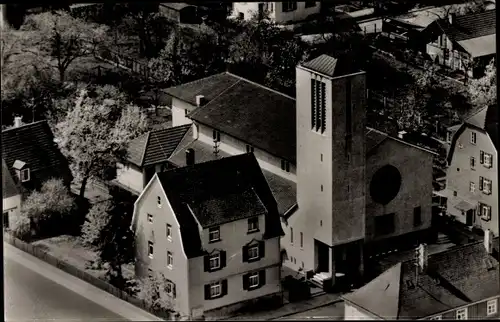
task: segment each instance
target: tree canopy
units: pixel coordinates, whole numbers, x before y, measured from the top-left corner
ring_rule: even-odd
[[[497,103],[497,74],[495,61],[493,58],[486,67],[484,76],[478,79],[470,79],[467,85],[467,90],[472,105],[477,107],[481,107],[491,105]]]

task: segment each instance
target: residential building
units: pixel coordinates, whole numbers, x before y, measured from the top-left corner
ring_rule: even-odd
[[[303,2],[289,1],[285,1],[281,2],[233,2],[231,17],[244,20],[248,20],[255,16],[263,16],[265,12],[269,15],[269,19],[279,24],[283,24],[302,21],[306,19],[310,16],[319,13],[321,9],[321,2],[317,1],[307,1]]]
[[[13,227],[13,220],[20,214],[21,206],[21,194],[18,188],[16,183],[12,177],[10,172],[4,160],[2,158],[2,183],[3,205],[2,207],[3,211],[3,228],[6,229]]]
[[[152,272],[162,273],[168,281],[166,287],[172,298],[173,308],[183,316],[196,317],[217,309],[236,310],[247,302],[256,298],[281,296],[280,275],[281,269],[280,238],[283,234],[276,202],[253,154],[249,153],[208,162],[200,163],[155,174],[135,203],[132,225],[136,238],[136,275],[143,278]]]
[[[40,188],[45,181],[51,178],[61,178],[67,187],[72,182],[72,176],[67,161],[59,150],[57,145],[54,141],[54,136],[46,120],[25,124],[21,124],[21,118],[16,117],[13,127],[2,131],[2,158],[5,162],[23,197],[32,190]]]
[[[471,77],[479,76],[484,68],[496,55],[496,10],[487,10],[489,11],[458,16],[451,14],[446,19],[439,19],[430,24],[426,29],[422,31],[423,38],[427,40],[426,53],[437,63],[448,67],[454,70],[459,70],[464,72]]]
[[[422,245],[417,248],[415,259],[398,263],[361,288],[352,293],[343,296],[345,307],[345,320],[364,320],[368,319],[379,320],[406,320],[410,319],[435,320],[499,319],[498,307],[500,298],[499,285],[499,277],[498,238],[492,239],[491,235],[487,230],[484,241],[465,245],[432,255],[428,255],[426,246]]]
[[[433,153],[364,126],[364,117],[366,100],[365,73],[361,71],[350,72],[348,65],[325,55],[297,67],[297,99],[226,72],[165,90],[173,99],[173,124],[193,122],[192,136],[187,135],[169,160],[178,166],[186,165],[185,151],[189,150],[196,163],[249,152],[253,152],[276,199],[286,237],[282,240],[284,264],[296,270],[320,273],[330,277],[340,274],[362,274],[364,249],[375,253],[378,248],[411,244],[427,237],[431,221],[432,191],[432,165]],[[390,195],[383,194],[389,181],[392,188]],[[347,271],[347,267],[359,267],[359,273],[354,269]],[[392,229],[381,229],[386,225]]]
[[[489,229],[497,236],[499,235],[498,190],[498,166],[497,162],[498,128],[498,108],[496,104],[491,106],[482,108],[473,114],[460,126],[453,133],[448,155],[448,167],[446,175],[446,189],[435,193],[447,199],[447,214],[454,217],[457,221],[465,225],[480,228],[484,230]]]
[[[173,167],[168,160],[181,141],[190,129],[190,125],[185,125],[150,131],[136,138],[129,143],[125,157],[123,162],[117,162],[117,174],[114,183],[137,195],[139,195],[155,173],[164,171]]]

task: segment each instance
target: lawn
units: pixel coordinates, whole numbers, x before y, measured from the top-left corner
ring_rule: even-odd
[[[73,266],[78,269],[101,279],[105,280],[105,269],[92,269],[91,266],[92,262],[98,258],[98,254],[81,243],[78,237],[66,235],[56,237],[41,240],[31,243],[35,246],[37,246],[49,254],[66,263]],[[135,276],[133,264],[122,265],[123,274],[126,279],[130,279]]]

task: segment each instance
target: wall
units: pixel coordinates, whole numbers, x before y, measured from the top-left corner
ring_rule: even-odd
[[[254,240],[258,241],[263,240],[263,236],[265,224],[265,218],[262,214],[259,218],[260,232],[247,234],[248,224],[246,219],[225,224],[220,226],[221,241],[214,243],[208,243],[208,229],[204,230],[201,237],[204,248],[210,253],[215,250],[226,250],[226,267],[220,270],[212,272],[204,272],[204,257],[193,258],[189,260],[190,300],[191,310],[203,307],[205,311],[246,300],[252,299],[280,291],[280,272],[281,268],[280,243],[280,237],[265,240],[265,256],[258,261],[249,263],[242,261],[242,247]],[[248,272],[262,269],[266,269],[266,285],[251,291],[243,290],[242,275]],[[228,279],[228,294],[221,298],[210,300],[204,300],[204,285],[217,280]]]
[[[444,47],[441,47],[440,42],[440,38],[437,38],[436,41],[426,44],[426,51],[431,57],[434,61],[439,56],[439,65],[445,65],[454,70],[464,70],[469,58],[468,54],[458,50],[455,47],[453,42],[444,34],[438,37],[443,37],[443,41]],[[443,48],[449,49],[449,54],[448,59],[444,62],[444,55]],[[468,74],[472,77],[472,70],[468,70]]]
[[[459,136],[457,139],[453,156],[451,163],[447,170],[447,188],[451,191],[456,191],[458,198],[484,203],[491,206],[491,221],[483,221],[477,214],[474,217],[474,224],[484,230],[489,229],[497,236],[499,235],[498,208],[498,195],[499,189],[496,169],[498,168],[497,158],[498,154],[489,137],[486,133],[466,127],[462,133],[456,132]],[[447,211],[459,221],[466,224],[466,216],[452,206],[458,201],[456,197],[451,196],[448,200]],[[479,176],[492,180],[492,193],[488,196],[479,190]],[[493,155],[493,163],[491,168],[487,168],[480,164],[480,150]],[[476,145],[470,143],[470,139],[472,130],[476,133]],[[475,156],[476,163],[475,168],[471,170],[470,163],[470,157]],[[476,187],[475,192],[470,192],[469,187],[470,182],[474,182]]]
[[[348,302],[344,301],[344,320],[382,320],[382,319],[373,315],[362,309],[355,306]]]
[[[7,198],[3,198],[3,205],[2,209],[3,213],[8,212],[9,220],[9,226],[11,229],[15,227],[16,222],[16,218],[20,215],[21,207],[21,195],[19,194]]]
[[[366,240],[379,240],[397,236],[412,232],[429,228],[431,224],[432,198],[432,169],[433,155],[418,148],[387,138],[367,160],[366,179]],[[374,202],[370,194],[370,186],[371,180],[376,171],[386,165],[391,165],[397,168],[401,174],[402,180],[401,186],[397,196],[385,206],[381,204]],[[375,236],[375,217],[391,213],[395,213],[395,229],[394,233],[381,236]],[[413,224],[413,209],[419,205],[421,208],[421,212],[422,224],[416,227]]]
[[[306,19],[310,15],[315,14],[320,12],[321,4],[320,2],[316,2],[316,6],[308,8],[305,7],[305,2],[297,2],[297,9],[293,11],[289,12],[283,12],[282,7],[283,9],[283,2],[275,2],[275,21],[278,23],[294,22],[299,21]]]
[[[176,297],[174,303],[175,310],[185,314],[189,314],[189,306],[190,302],[188,288],[188,261],[184,253],[182,243],[180,232],[180,228],[171,207],[157,178],[156,176],[145,190],[136,203],[134,212],[135,212],[137,226],[135,231],[136,241],[136,274],[140,277],[147,276],[149,267],[154,271],[163,273],[165,277],[175,283],[176,287]],[[171,251],[173,255],[173,269],[167,268],[167,251]],[[154,241],[154,247],[153,258],[149,258],[148,253],[148,241]],[[172,225],[172,239],[168,240],[166,234],[166,224]],[[157,202],[157,196],[161,196],[162,200],[162,207],[158,209]],[[148,213],[153,215],[153,223],[148,222],[147,217]]]
[[[456,319],[456,313],[458,309],[467,308],[467,316],[469,320],[479,319],[483,319],[487,318],[488,319],[496,320],[500,317],[499,310],[500,300],[500,296],[490,298],[482,300],[484,301],[477,302],[464,306],[455,308],[451,310],[447,311],[431,316],[432,317],[441,315],[442,320],[448,319],[452,319],[452,320]],[[493,299],[497,299],[497,313],[487,316],[487,302]]]
[[[192,120],[186,117],[185,112],[187,110],[191,112],[195,110],[197,107],[188,103],[175,98],[172,98],[172,125],[173,127],[192,123]]]
[[[121,184],[137,192],[137,193],[141,193],[144,187],[143,184],[143,174],[141,170],[137,167],[131,164],[126,166],[121,163],[117,163],[117,171],[116,180]]]
[[[253,14],[258,12],[258,6],[259,2],[234,2],[233,5],[233,11],[231,15],[231,17],[235,18],[239,18],[239,13],[243,13],[244,14],[244,18],[245,20],[249,20],[251,19]]]
[[[254,148],[254,154],[258,161],[261,168],[269,171],[286,179],[296,182],[296,166],[290,163],[290,172],[283,171],[281,168],[281,159],[255,147]],[[236,138],[220,132],[220,139],[221,139],[219,147],[220,150],[232,155],[236,155],[246,153],[246,144]],[[213,137],[213,128],[211,128],[202,124],[198,124],[198,139],[203,142],[211,146],[214,146]]]

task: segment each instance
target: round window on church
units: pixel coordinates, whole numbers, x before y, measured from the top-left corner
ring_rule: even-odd
[[[401,186],[402,178],[400,173],[396,167],[390,165],[386,165],[376,171],[372,178],[370,185],[370,194],[373,200],[374,201],[381,204],[386,205],[396,197],[399,192]]]

